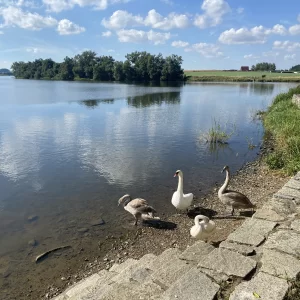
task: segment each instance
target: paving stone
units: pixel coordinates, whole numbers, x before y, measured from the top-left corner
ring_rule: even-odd
[[[175,282],[169,288],[161,297],[162,300],[175,300],[173,299],[184,300],[188,299],[191,300],[200,300],[198,299],[207,300],[213,300],[215,297],[219,289],[219,285],[215,283],[205,275],[198,270],[196,267],[192,269]]]
[[[178,259],[181,253],[182,253],[179,249],[175,248],[169,248],[163,252],[154,260],[150,263],[148,267],[152,270],[154,270],[154,271],[158,269],[162,266],[162,264],[168,263],[172,263],[172,260],[176,258]]]
[[[203,268],[199,267],[196,268],[200,269],[198,270],[208,276],[210,278],[217,283],[221,284],[220,283],[228,280],[229,278],[229,276],[225,274],[217,272],[213,270]]]
[[[62,295],[58,295],[57,297],[51,299],[54,300],[66,300],[71,299],[69,297],[64,294],[60,294]]]
[[[230,296],[229,300],[253,300],[258,298],[254,296],[254,292],[263,300],[283,300],[289,286],[286,280],[278,278],[262,272],[259,272],[256,276],[249,281],[248,282],[244,282],[238,285]]]
[[[115,264],[108,270],[111,271],[119,273],[121,272],[131,265],[133,265],[139,261],[134,259],[128,258],[127,260],[120,264]]]
[[[284,254],[274,250],[264,249],[263,251],[263,255],[261,260],[262,266],[260,270],[261,271],[277,277],[280,277],[285,279],[289,278],[290,279],[295,279],[300,272],[300,261],[292,256],[287,254]]]
[[[79,294],[84,290],[85,290],[88,288],[90,288],[96,285],[99,279],[101,279],[101,275],[100,277],[99,274],[96,273],[96,274],[90,276],[69,288],[65,293],[70,298]]]
[[[227,240],[239,243],[257,246],[263,242],[268,234],[276,225],[276,223],[274,222],[263,220],[252,218],[247,220],[240,226],[240,227],[228,236]]]
[[[293,178],[293,179],[298,180],[300,180],[300,172],[298,172]]]
[[[275,194],[274,195],[275,199],[277,197],[287,199],[294,200],[296,204],[300,204],[300,191],[296,189],[290,188],[285,186],[281,189]]]
[[[200,267],[210,269],[220,273],[223,273],[227,275],[232,275],[240,277],[244,277],[252,271],[256,266],[256,261],[248,257],[242,255],[236,252],[221,248],[217,248],[211,252],[201,260],[198,265]]]
[[[246,245],[238,244],[233,242],[229,242],[225,240],[218,246],[221,248],[225,248],[229,250],[235,251],[239,253],[247,256],[255,253],[254,247]]]
[[[151,296],[158,296],[164,292],[164,290],[158,285],[153,282],[147,282],[147,283],[143,285],[131,283],[118,284],[114,286],[114,288],[109,292],[99,298],[93,298],[96,300],[96,299],[107,300],[129,300],[127,299],[134,300],[147,300],[151,298]]]
[[[216,248],[211,245],[202,241],[197,241],[199,242],[196,242],[192,245],[191,246],[186,248],[186,250],[178,257],[181,259],[189,261],[193,261],[197,262],[201,259],[200,258],[206,255],[215,249]]]
[[[261,208],[263,209],[257,209],[255,213],[252,217],[254,218],[267,220],[270,221],[277,222],[284,221],[285,219],[285,218],[277,213],[268,206],[265,206]]]
[[[169,286],[175,281],[189,270],[192,266],[192,265],[185,261],[181,260],[178,258],[173,258],[171,259],[165,260],[158,269],[154,271],[151,275],[152,280],[156,282],[157,281],[168,287]]]
[[[299,256],[300,254],[300,234],[294,231],[290,230],[281,230],[276,232],[269,236],[268,240],[266,242],[263,246],[264,249],[274,249],[290,254],[297,256]]]
[[[294,201],[291,200],[291,198],[279,198],[273,197],[268,203],[267,205],[278,214],[285,217],[293,214],[297,212],[297,207]]]
[[[294,220],[291,225],[291,228],[296,231],[300,232],[300,219],[296,219],[298,220]]]
[[[300,188],[300,184],[299,180],[296,180],[292,178],[293,179],[291,179],[283,186],[286,187],[287,187],[298,190],[299,192]]]

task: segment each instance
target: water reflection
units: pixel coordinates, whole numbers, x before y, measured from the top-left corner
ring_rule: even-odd
[[[241,83],[239,86],[239,91],[241,94],[254,95],[271,95],[274,91],[274,87],[276,86],[272,83]]]
[[[128,97],[127,100],[128,105],[136,108],[147,107],[154,105],[162,105],[163,103],[170,104],[179,104],[180,102],[180,92],[171,92],[167,93],[160,93],[141,95],[143,96]]]
[[[101,103],[109,104],[113,104],[114,103],[114,99],[102,99],[100,100],[84,100],[79,102],[79,103],[84,105],[88,108],[94,109],[95,108]]]

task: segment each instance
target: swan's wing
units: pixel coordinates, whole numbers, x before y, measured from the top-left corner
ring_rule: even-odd
[[[184,194],[183,197],[186,201],[188,201],[192,202],[193,198],[193,194],[191,193],[187,193],[189,194]]]
[[[224,192],[224,196],[231,199],[236,205],[241,206],[250,207],[254,206],[251,202],[248,197],[241,193],[236,191],[231,190],[227,190]]]
[[[156,211],[153,207],[146,205],[142,205],[138,207],[136,207],[136,209],[137,211],[142,214],[156,213]]]
[[[141,198],[137,198],[129,202],[130,206],[137,209],[138,208],[140,207],[148,204],[147,201]]]

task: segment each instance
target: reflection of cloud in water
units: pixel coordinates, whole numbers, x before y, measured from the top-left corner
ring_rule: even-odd
[[[40,151],[39,146],[44,137],[48,127],[44,120],[37,117],[33,117],[27,121],[16,120],[11,130],[3,133],[0,143],[0,168],[6,176],[15,181],[27,177],[28,173],[32,176],[32,185],[35,190],[39,190],[43,187],[38,176],[38,173],[40,169]]]

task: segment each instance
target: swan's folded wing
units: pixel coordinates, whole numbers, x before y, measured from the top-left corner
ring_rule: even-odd
[[[142,214],[155,213],[156,213],[156,211],[153,207],[146,205],[142,205],[144,206],[140,206],[135,209]]]
[[[144,206],[148,204],[147,201],[141,198],[137,198],[131,201],[130,202],[130,206],[136,209],[142,206]]]

